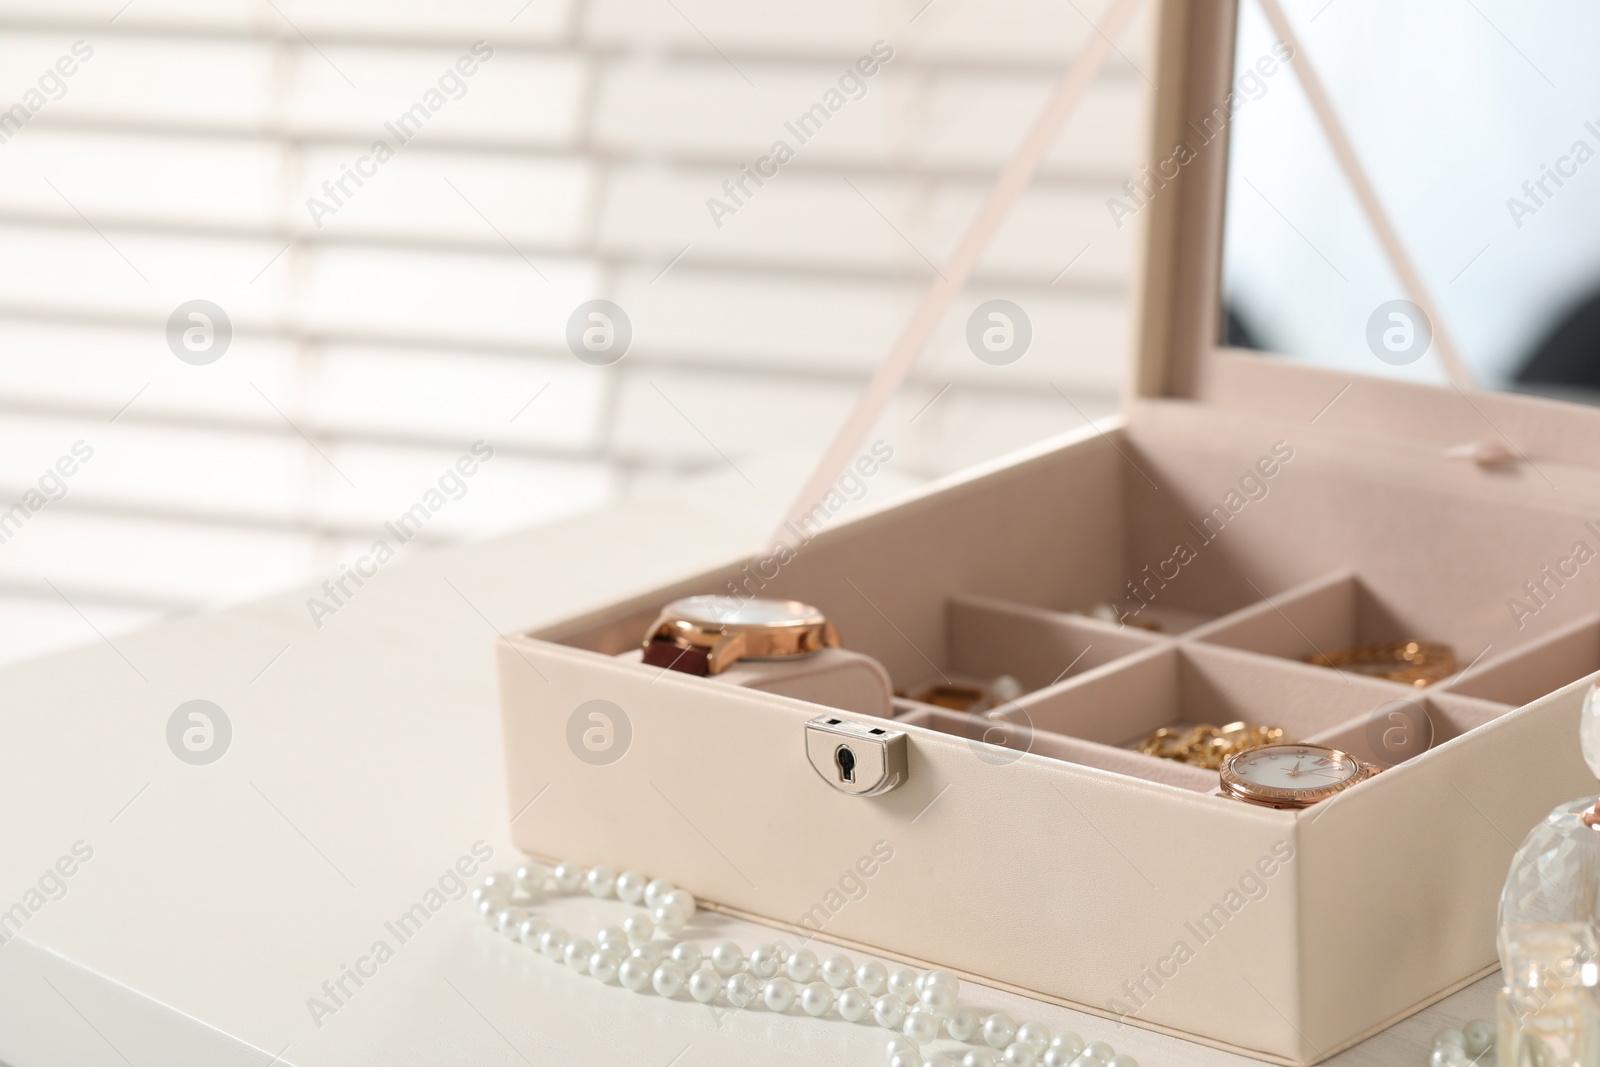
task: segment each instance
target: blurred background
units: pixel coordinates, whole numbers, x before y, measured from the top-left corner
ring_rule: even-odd
[[[495,453],[404,550],[480,538],[782,455],[795,482],[830,438],[1106,5],[1098,0],[885,0],[796,4],[710,0],[5,0],[1,3],[0,172],[0,515],[36,490],[49,501],[0,531],[0,662],[118,633],[163,617],[336,577],[479,439]],[[1105,203],[1132,172],[1141,126],[1145,27],[1135,21],[883,421],[896,456],[880,497],[1114,412],[1124,359],[1133,226],[1116,227]],[[1033,324],[1030,350],[1006,367],[976,360],[963,335],[970,312],[994,297],[1016,302]],[[568,317],[595,298],[624,308],[633,338],[621,362],[592,367],[567,348]],[[803,143],[787,129],[879,43],[893,53]],[[210,301],[227,319],[176,319],[221,357],[190,363],[168,320],[194,300]],[[734,200],[724,188],[783,139],[794,153],[778,174]]]

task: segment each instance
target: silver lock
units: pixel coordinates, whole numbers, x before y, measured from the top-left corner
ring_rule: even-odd
[[[822,716],[807,722],[805,729],[807,755],[813,767],[822,778],[838,791],[855,796],[873,796],[888,792],[903,784],[908,776],[907,739],[903,732],[875,725],[868,725],[833,716]]]

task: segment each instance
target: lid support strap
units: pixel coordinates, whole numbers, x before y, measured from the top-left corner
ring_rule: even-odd
[[[1009,160],[945,266],[938,274],[851,412],[773,534],[774,543],[784,541],[790,522],[796,522],[819,503],[852,461],[906,377],[946,310],[963,288],[982,255],[1114,48],[1113,42],[1126,27],[1141,0],[1116,0],[1103,22],[1092,34],[1055,89],[1016,153]]]

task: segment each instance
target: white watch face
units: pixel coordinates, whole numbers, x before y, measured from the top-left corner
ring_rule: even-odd
[[[1361,769],[1357,761],[1344,753],[1315,745],[1274,745],[1241,754],[1230,762],[1231,772],[1248,784],[1261,787],[1286,790],[1306,790],[1325,789],[1348,781],[1360,775]]]
[[[757,598],[746,599],[711,595],[702,595],[681,599],[670,604],[667,610],[674,615],[699,625],[710,627],[733,626],[772,626],[817,624],[822,621],[821,613],[811,606],[797,601]]]

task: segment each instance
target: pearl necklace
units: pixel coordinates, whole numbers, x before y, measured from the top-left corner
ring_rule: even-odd
[[[634,871],[618,874],[604,865],[587,868],[567,861],[552,868],[533,862],[490,875],[470,894],[474,907],[492,929],[579,973],[641,993],[651,990],[668,999],[686,991],[694,1001],[741,1009],[760,1005],[783,1014],[797,1003],[808,1016],[821,1018],[832,1012],[852,1023],[868,1018],[894,1033],[886,1045],[888,1067],[1138,1067],[1137,1061],[1100,1040],[1088,1044],[1075,1032],[1053,1035],[1039,1022],[1018,1023],[1002,1011],[981,1017],[959,1003],[960,981],[944,970],[888,969],[874,960],[858,965],[839,953],[820,961],[809,948],[791,950],[781,941],[759,946],[747,953],[731,940],[718,943],[706,954],[695,941],[674,941],[698,910],[691,893]],[[551,895],[576,895],[584,891],[597,898],[614,898],[647,911],[600,930],[592,940],[573,936],[533,912],[534,907]],[[961,1054],[949,1051],[922,1052],[921,1047],[940,1038],[941,1033],[956,1042],[975,1045]]]
[[[1446,1028],[1435,1034],[1428,1062],[1431,1067],[1475,1067],[1490,1053],[1494,1050],[1497,1038],[1497,1029],[1494,1023],[1486,1020],[1474,1020],[1461,1029]]]

